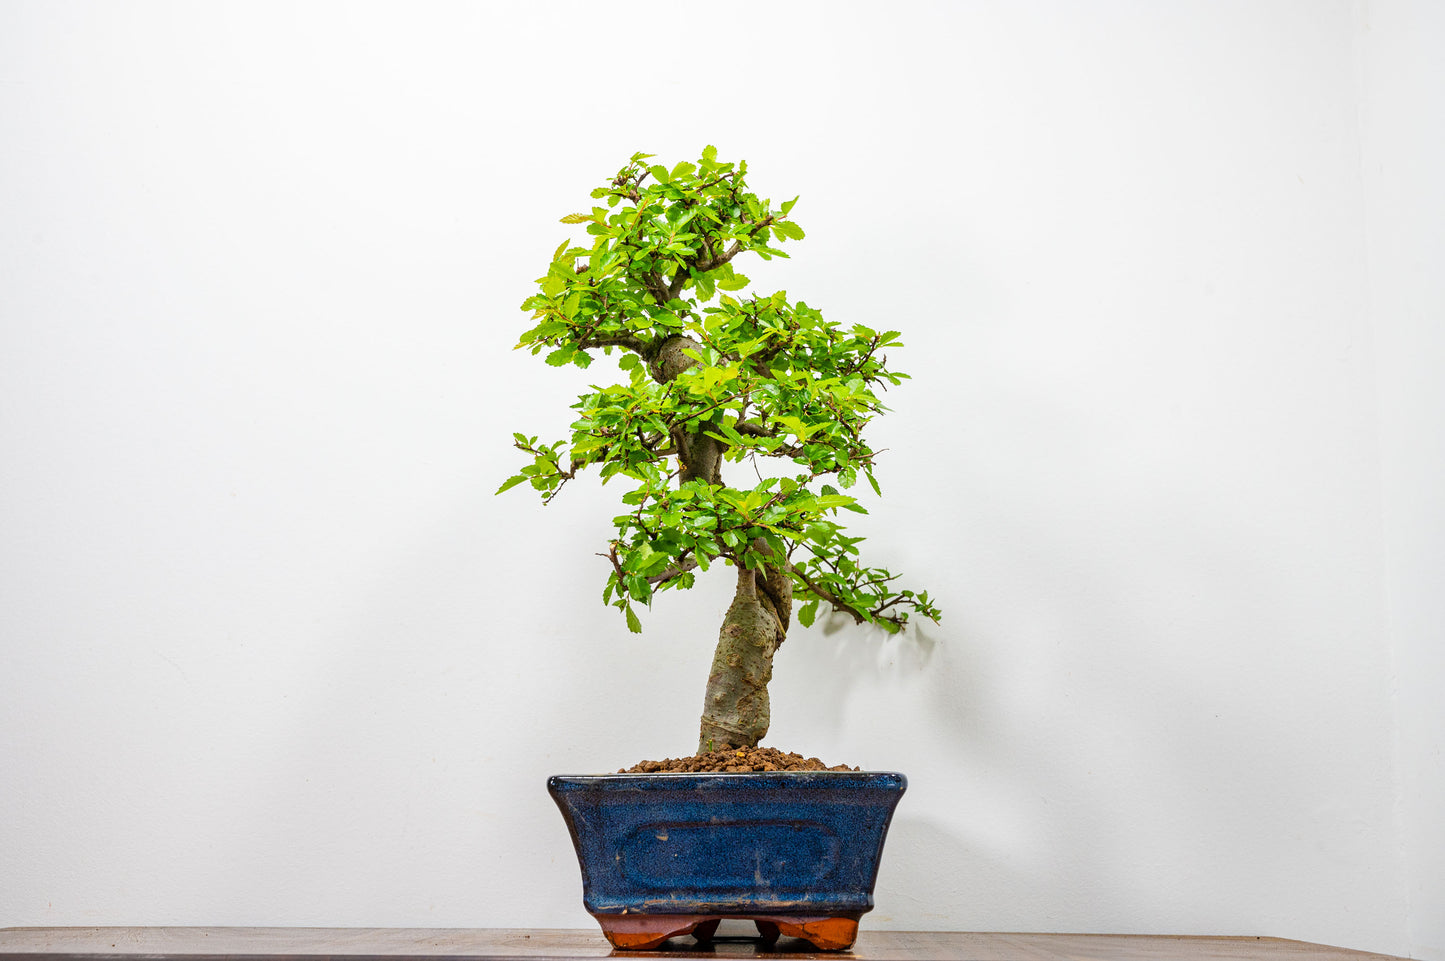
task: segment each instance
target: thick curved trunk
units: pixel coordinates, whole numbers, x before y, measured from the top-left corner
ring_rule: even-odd
[[[791,610],[791,585],[787,575],[770,569],[756,572],[740,569],[734,600],[725,615],[705,693],[697,753],[755,746],[767,733],[770,723],[770,709],[767,685],[772,676],[772,657],[785,638]]]

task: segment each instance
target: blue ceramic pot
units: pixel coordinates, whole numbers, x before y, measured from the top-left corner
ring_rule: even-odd
[[[766,939],[782,934],[807,938],[820,948],[846,948],[853,943],[859,916],[873,908],[873,888],[890,817],[907,784],[898,773],[816,772],[773,772],[736,774],[649,774],[551,777],[547,787],[562,812],[577,849],[583,879],[584,903],[615,946],[636,949],[655,947],[667,938],[689,932],[705,940],[724,918],[754,919]]]

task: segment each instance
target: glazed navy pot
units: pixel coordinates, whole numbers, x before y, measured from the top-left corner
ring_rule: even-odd
[[[873,890],[890,817],[907,784],[902,774],[867,772],[770,772],[730,774],[647,774],[550,777],[547,788],[561,810],[575,844],[583,878],[584,904],[615,948],[655,948],[668,938],[690,933],[700,940],[710,939],[722,918],[753,920],[765,940],[782,934],[803,938],[823,949],[844,949],[855,941],[859,916],[873,908]]]

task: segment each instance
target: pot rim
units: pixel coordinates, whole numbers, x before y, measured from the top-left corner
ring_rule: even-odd
[[[591,779],[685,778],[729,778],[788,777],[845,776],[860,777],[905,777],[901,772],[880,770],[840,771],[824,770],[813,771],[764,771],[742,772],[654,772],[610,773],[560,774],[550,776],[572,779],[586,778]]]
[[[611,774],[550,775],[547,782],[550,791],[637,789],[647,784],[659,788],[695,790],[706,785],[716,785],[719,790],[744,790],[755,787],[759,790],[850,788],[862,790],[889,790],[901,793],[907,789],[908,779],[903,773],[891,771],[775,771],[771,772],[686,772]]]

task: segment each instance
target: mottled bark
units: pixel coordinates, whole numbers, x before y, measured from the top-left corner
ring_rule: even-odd
[[[648,358],[650,373],[657,382],[665,384],[670,382],[687,369],[695,364],[696,360],[686,354],[687,350],[699,351],[702,346],[690,337],[678,334],[664,339],[656,348]]]
[[[692,430],[675,428],[671,439],[679,460],[681,470],[679,478],[680,484],[698,478],[709,484],[720,484],[723,445],[703,431],[703,424],[694,424]],[[676,335],[663,340],[649,358],[649,371],[655,380],[664,385],[698,362],[687,352],[701,350],[701,345],[691,338],[683,335]]]
[[[772,676],[772,657],[785,638],[791,611],[791,582],[787,574],[770,568],[754,572],[740,568],[734,600],[725,615],[705,693],[697,753],[758,745],[770,726],[770,707],[767,686]]]

